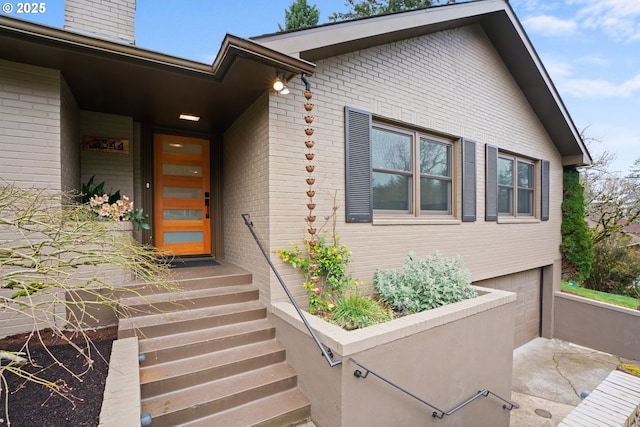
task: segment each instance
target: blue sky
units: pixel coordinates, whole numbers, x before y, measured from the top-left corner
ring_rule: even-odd
[[[640,155],[640,0],[510,0],[512,5],[556,86],[578,129],[588,128],[585,135],[602,141],[590,144],[591,153],[595,158],[605,149],[617,156],[610,169],[625,172]],[[136,19],[136,44],[141,47],[210,64],[217,53],[225,33],[246,37],[276,32],[279,24],[284,25],[284,12],[293,0],[138,0]],[[63,0],[46,0],[46,13],[39,15],[18,15],[14,12],[10,16],[26,19],[58,27],[63,26]],[[308,0],[309,4],[316,4],[321,13],[320,23],[327,23],[329,14],[347,11],[343,0]],[[1,2],[16,5],[17,0],[2,0]]]

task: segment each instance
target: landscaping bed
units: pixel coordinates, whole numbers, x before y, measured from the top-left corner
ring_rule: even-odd
[[[65,426],[97,426],[102,403],[112,344],[117,335],[117,327],[110,327],[86,332],[92,343],[89,351],[93,362],[91,368],[87,370],[87,359],[78,354],[78,350],[67,344],[60,337],[56,337],[50,330],[41,332],[45,346],[41,344],[39,338],[34,336],[30,341],[27,357],[35,361],[38,366],[28,366],[24,369],[46,379],[63,381],[69,388],[69,393],[66,398],[52,392],[44,386],[26,381],[11,373],[5,372],[9,394],[8,399],[8,419],[5,410],[4,400],[7,396],[2,392],[3,405],[0,411],[0,425],[9,425],[13,427],[32,426],[54,427]],[[18,351],[25,344],[27,333],[0,339],[0,349]],[[77,379],[68,371],[54,361],[49,352],[62,362],[72,372],[82,375]],[[73,340],[86,350],[86,344],[82,338],[77,337]]]

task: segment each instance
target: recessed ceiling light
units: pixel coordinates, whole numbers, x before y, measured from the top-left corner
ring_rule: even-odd
[[[195,115],[183,113],[179,115],[179,118],[183,120],[196,121],[196,122],[200,120],[200,117]]]

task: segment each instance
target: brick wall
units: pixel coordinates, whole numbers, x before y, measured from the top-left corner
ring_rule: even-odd
[[[0,60],[0,139],[0,178],[26,188],[34,187],[61,190],[60,140],[61,76],[59,71]]]
[[[61,186],[63,191],[81,191],[80,174],[80,159],[81,139],[79,135],[79,110],[75,99],[64,79],[62,77],[61,94],[61,126],[60,130],[61,138],[61,151],[60,155],[61,165]]]
[[[90,33],[112,39],[129,44],[135,44],[134,24],[135,18],[136,4],[136,0],[65,0],[65,15],[64,28],[85,33]]]
[[[269,221],[269,185],[266,179],[269,166],[269,122],[267,112],[268,99],[265,95],[256,101],[224,134],[223,162],[224,238],[225,260],[252,271],[254,284],[260,288],[260,296],[263,301],[268,301],[270,296],[269,282],[270,278],[269,268],[241,217],[241,213],[250,213],[256,232],[268,250],[270,246]]]
[[[476,281],[550,265],[559,257],[562,186],[562,168],[560,155],[514,80],[479,26],[474,25],[375,47],[319,61],[312,79],[313,89],[316,166],[316,213],[320,219],[331,212],[333,194],[338,194],[338,230],[342,241],[353,250],[352,267],[355,276],[369,282],[376,268],[395,268],[401,265],[408,252],[423,256],[437,250],[446,255],[460,254]],[[426,221],[405,221],[404,225],[381,225],[380,217],[374,216],[374,224],[345,224],[344,219],[344,186],[345,178],[344,105],[373,112],[378,115],[414,126],[477,141],[477,222],[454,222],[449,225]],[[291,240],[298,242],[302,239],[306,209],[305,159],[302,85],[295,79],[288,84],[293,93],[287,97],[275,95],[270,96],[270,145],[269,168],[271,248],[288,247]],[[523,156],[551,161],[550,221],[510,224],[484,221],[484,157],[485,144],[491,144]],[[460,199],[459,178],[455,184],[458,203]],[[274,300],[284,297],[276,291]]]
[[[133,201],[135,197],[134,190],[134,129],[132,117],[85,111],[80,111],[80,132],[81,138],[85,136],[103,137],[119,139],[125,139],[129,141],[129,154],[81,150],[81,181],[84,185],[95,174],[94,183],[105,181],[105,191],[112,192],[120,190],[121,194],[127,196]]]

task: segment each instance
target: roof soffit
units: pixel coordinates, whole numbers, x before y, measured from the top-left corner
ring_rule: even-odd
[[[76,99],[81,109],[132,116],[136,120],[146,120],[160,126],[181,128],[186,125],[176,117],[182,112],[196,113],[202,116],[201,122],[187,124],[190,130],[202,132],[220,131],[225,129],[253,102],[270,87],[277,71],[292,74],[303,73],[312,74],[315,67],[312,63],[276,51],[252,41],[229,35],[225,37],[215,61],[210,65],[171,56],[120,43],[6,17],[0,17],[0,59],[60,70]]]

